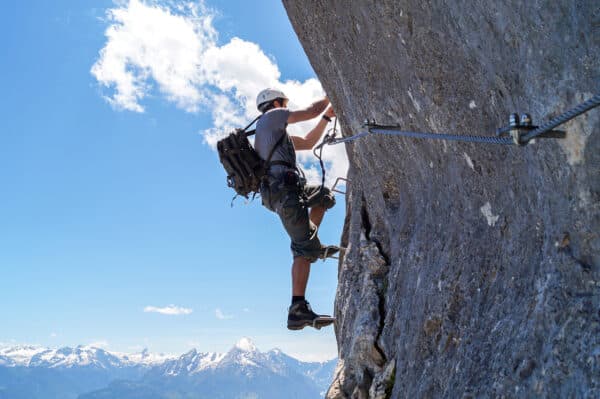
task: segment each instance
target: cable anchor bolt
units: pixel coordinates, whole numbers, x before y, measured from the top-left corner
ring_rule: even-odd
[[[377,124],[375,119],[373,119],[369,120],[368,118],[363,121],[362,128],[368,128],[372,126],[376,126]]]
[[[513,141],[516,145],[523,146],[529,144],[530,140],[525,140],[524,136],[530,132],[538,128],[538,126],[534,125],[530,114],[524,113],[519,116],[517,113],[511,113],[509,117],[509,124],[506,126],[496,130],[496,136],[507,136],[512,137]],[[566,138],[566,132],[562,131],[552,130],[537,136],[539,138]]]

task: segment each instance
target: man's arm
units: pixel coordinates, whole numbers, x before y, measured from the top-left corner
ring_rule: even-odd
[[[317,143],[320,139],[328,123],[323,117],[314,128],[304,137],[295,136],[291,136],[292,141],[296,150],[311,150]],[[329,107],[324,115],[328,116],[330,118],[335,117],[335,113],[332,107]]]
[[[329,103],[328,97],[326,97],[314,103],[305,109],[303,110],[293,111],[289,113],[287,121],[288,124],[309,120],[314,118],[321,114],[325,109]]]

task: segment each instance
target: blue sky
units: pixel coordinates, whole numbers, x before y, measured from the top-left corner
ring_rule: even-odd
[[[1,18],[0,31],[4,48],[0,70],[3,92],[0,101],[2,128],[0,136],[0,299],[0,342],[55,346],[99,343],[114,351],[133,351],[147,346],[151,351],[181,353],[194,347],[204,351],[225,351],[243,336],[251,337],[262,351],[275,347],[305,359],[324,359],[336,356],[334,330],[288,332],[284,325],[290,298],[290,256],[288,239],[276,216],[260,206],[260,199],[246,206],[240,199],[233,208],[229,207],[233,192],[225,185],[225,174],[210,143],[218,134],[255,112],[243,101],[254,88],[247,80],[258,79],[226,49],[229,42],[256,54],[264,62],[253,74],[277,67],[281,76],[263,76],[269,81],[274,79],[291,92],[298,106],[313,100],[320,87],[279,1],[206,1],[202,16],[211,15],[210,24],[216,36],[210,44],[234,76],[215,75],[185,87],[176,82],[160,83],[161,75],[155,67],[159,61],[154,52],[142,55],[152,66],[129,65],[145,95],[127,103],[116,100],[125,92],[109,58],[104,67],[104,82],[90,71],[102,58],[100,51],[112,43],[105,33],[110,26],[126,28],[128,23],[106,17],[109,9],[120,10],[135,18],[131,2],[95,1],[92,7],[87,1],[34,1],[6,3]],[[336,261],[315,263],[309,285],[308,297],[316,311],[332,313],[337,279]],[[345,207],[339,194],[337,207],[326,216],[320,235],[324,243],[339,243]],[[153,7],[176,24],[196,21],[187,9],[177,13],[173,6],[184,2],[151,1],[137,5]],[[172,305],[192,313],[171,315],[143,311],[148,306],[163,308]],[[115,52],[129,60],[127,51],[139,47],[134,38]],[[344,169],[339,151],[328,160],[336,172]],[[187,82],[198,66],[181,69],[182,82]],[[219,115],[222,104],[234,112]],[[128,109],[134,103],[144,111]],[[195,103],[196,93],[204,99]]]

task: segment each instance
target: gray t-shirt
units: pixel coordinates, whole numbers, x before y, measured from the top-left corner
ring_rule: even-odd
[[[281,143],[275,150],[270,161],[284,161],[296,166],[296,155],[294,146],[290,137],[286,130],[287,121],[290,111],[285,108],[276,108],[266,112],[257,122],[254,148],[265,161],[268,158],[269,154],[282,135],[286,136]]]

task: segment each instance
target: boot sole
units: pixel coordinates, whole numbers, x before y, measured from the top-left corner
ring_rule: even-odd
[[[308,321],[292,322],[288,321],[287,326],[288,330],[300,330],[308,326],[312,327],[319,330],[323,327],[333,324],[335,322],[335,318],[331,317],[319,317],[312,321],[313,322]]]

